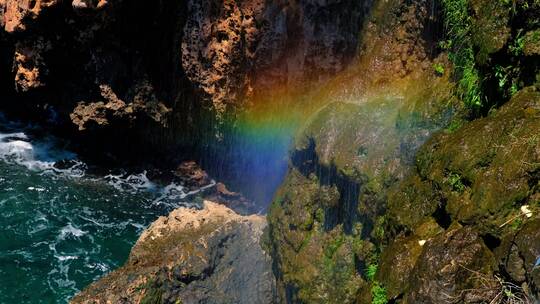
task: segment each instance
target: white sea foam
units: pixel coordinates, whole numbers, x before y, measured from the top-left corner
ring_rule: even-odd
[[[75,260],[79,258],[76,256],[70,256],[56,255],[58,256],[54,256],[60,261]]]
[[[103,179],[109,184],[115,188],[121,191],[128,191],[135,192],[143,190],[144,191],[150,191],[155,189],[156,185],[147,178],[146,171],[138,174],[125,175],[127,174],[116,174],[118,175],[111,174],[104,176]]]
[[[69,236],[77,237],[78,238],[88,233],[76,227],[74,227],[71,223],[67,223],[69,224],[65,226],[60,230],[59,237],[59,239],[64,240]]]
[[[48,137],[35,139],[28,135],[29,131],[36,127],[26,126],[6,120],[0,112],[0,125],[4,131],[0,131],[0,161],[23,166],[30,170],[40,172],[39,174],[51,174],[75,178],[80,178],[84,177],[95,182],[105,182],[120,191],[126,191],[131,193],[144,192],[150,192],[156,195],[152,205],[164,205],[171,207],[187,205],[186,200],[191,197],[211,187],[215,186],[215,182],[196,190],[190,190],[178,184],[174,183],[164,186],[157,185],[148,178],[146,171],[136,174],[129,174],[125,172],[118,174],[110,174],[100,177],[93,177],[87,176],[87,165],[78,159],[76,154],[61,148],[60,141],[53,137]],[[40,192],[46,191],[44,187],[30,186],[26,190]]]
[[[35,187],[28,187],[27,190],[31,191],[42,192],[46,190],[45,188]]]
[[[154,205],[166,205],[172,207],[176,207],[189,205],[185,200],[196,195],[206,190],[215,186],[217,184],[213,179],[209,184],[198,189],[193,190],[189,191],[189,189],[175,183],[172,183],[160,189],[160,196],[156,198],[153,202]]]
[[[73,160],[77,157],[75,154],[55,147],[55,140],[52,138],[46,138],[42,140],[36,140],[32,141],[25,132],[15,131],[14,132],[0,133],[0,160],[9,163],[17,164],[25,167],[30,170],[39,171],[53,171],[59,173],[65,173],[71,175],[80,176],[82,172],[83,167],[81,162],[74,161],[72,166],[62,169],[55,168],[56,163],[63,160]]]

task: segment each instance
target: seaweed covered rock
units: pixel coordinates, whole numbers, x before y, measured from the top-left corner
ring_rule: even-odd
[[[262,249],[260,241],[266,222],[262,216],[241,216],[223,206],[205,200],[204,209],[200,210],[181,208],[173,211],[166,217],[161,217],[145,230],[132,250],[129,259],[124,266],[91,285],[72,299],[72,303],[245,303],[275,303],[275,287],[270,258]]]

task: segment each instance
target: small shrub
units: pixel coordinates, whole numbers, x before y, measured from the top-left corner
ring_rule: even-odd
[[[462,179],[460,175],[456,173],[453,173],[449,175],[447,180],[449,185],[451,186],[454,191],[462,192],[465,190],[465,186],[462,181]]]
[[[385,288],[379,283],[378,282],[374,282],[371,289],[372,297],[372,304],[384,304],[388,303],[387,296],[387,292]]]
[[[523,54],[523,52],[525,45],[525,36],[522,34],[522,30],[519,30],[516,38],[513,43],[509,45],[509,50],[513,55],[518,56]]]
[[[375,277],[378,267],[378,265],[376,264],[371,264],[367,267],[366,272],[366,277],[367,277],[369,281],[374,281]]]
[[[444,75],[445,71],[445,69],[443,65],[439,63],[435,63],[434,65],[433,63],[433,68],[435,72],[439,75]]]

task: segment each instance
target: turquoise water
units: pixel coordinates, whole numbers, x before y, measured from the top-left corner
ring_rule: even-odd
[[[0,120],[0,303],[66,303],[74,294],[99,277],[123,264],[138,236],[146,226],[158,217],[179,206],[186,195],[181,187],[174,185],[159,187],[148,180],[144,174],[132,175],[120,174],[97,177],[86,174],[85,165],[77,160],[77,156],[58,147],[62,145],[54,138],[32,138],[30,129]]]

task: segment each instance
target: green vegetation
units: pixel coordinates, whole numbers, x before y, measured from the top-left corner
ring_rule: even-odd
[[[462,192],[465,190],[465,186],[462,181],[462,179],[460,175],[456,173],[453,173],[449,175],[447,180],[449,185],[451,186],[453,190],[458,192]]]
[[[445,130],[448,133],[452,133],[458,130],[462,126],[462,122],[459,120],[455,120],[451,122]]]
[[[372,304],[385,304],[388,302],[387,297],[387,292],[383,285],[375,279],[376,274],[378,269],[378,264],[374,263],[369,265],[368,266],[365,274],[367,278],[371,283]]]
[[[509,50],[513,55],[517,56],[522,55],[524,50],[525,44],[525,36],[523,35],[523,31],[520,29],[518,32],[517,36],[513,43],[510,45],[509,46]]]
[[[518,231],[520,227],[521,227],[523,223],[523,219],[521,218],[516,218],[512,223],[510,226],[513,231]]]
[[[434,70],[437,74],[442,75],[445,73],[445,69],[443,65],[439,63],[435,63],[434,65],[433,63],[433,68]]]
[[[456,94],[475,115],[483,115],[489,112],[492,107],[497,107],[509,100],[521,89],[535,83],[540,65],[530,57],[540,55],[540,20],[536,17],[540,11],[540,0],[526,0],[522,1],[508,0],[491,1],[485,0],[442,0],[446,40],[439,43],[440,47],[448,52],[448,56],[453,65],[452,75],[457,84]]]
[[[517,93],[518,89],[517,78],[516,80],[515,74],[519,73],[519,69],[513,68],[515,67],[509,66],[503,67],[499,65],[495,65],[495,77],[497,80],[499,89],[504,95],[508,95],[506,97],[510,98]]]
[[[368,266],[366,270],[366,276],[370,281],[374,281],[375,277],[378,267],[378,265],[376,264],[372,264]]]
[[[459,80],[458,83],[458,94],[467,106],[474,109],[481,107],[483,99],[480,88],[480,77],[476,66],[472,41],[471,40],[471,27],[472,29],[471,18],[468,12],[469,0],[443,0],[445,22],[445,26],[447,30],[448,40],[442,45],[449,50],[449,58],[455,64],[454,72]]]
[[[386,290],[380,283],[376,282],[374,282],[371,289],[372,293],[372,304],[384,304],[388,303]]]

